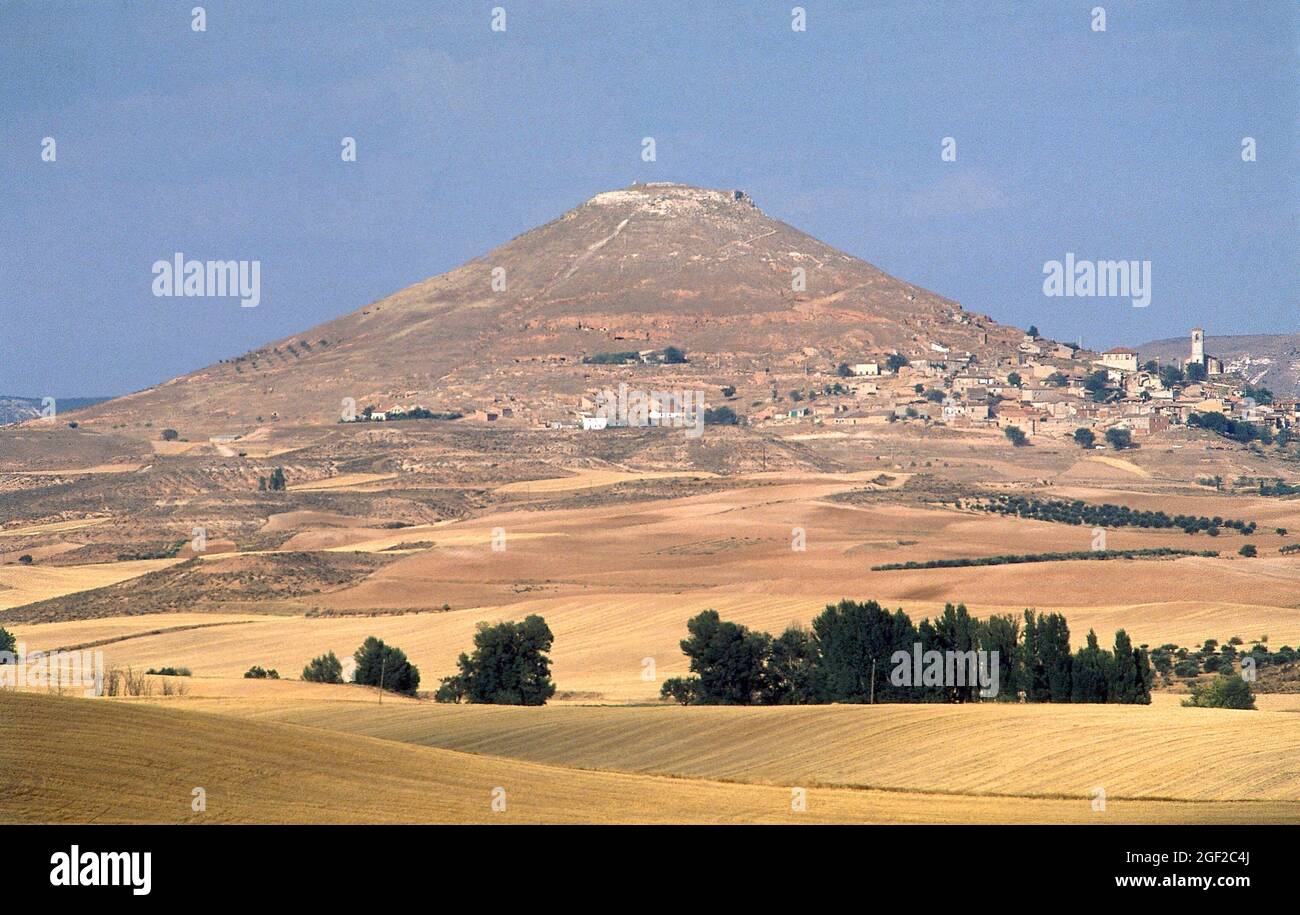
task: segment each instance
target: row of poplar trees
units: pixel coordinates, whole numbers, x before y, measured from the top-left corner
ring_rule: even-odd
[[[947,604],[942,614],[915,625],[901,608],[891,612],[876,602],[840,601],[816,617],[808,629],[793,625],[776,637],[722,619],[711,609],[688,621],[688,638],[680,643],[689,660],[692,676],[665,681],[661,694],[684,704],[796,704],[888,702],[980,702],[979,685],[897,686],[890,681],[895,651],[911,653],[918,642],[923,651],[997,651],[999,689],[995,701],[1060,702],[1148,704],[1155,674],[1145,648],[1135,648],[1124,630],[1117,631],[1112,650],[1101,649],[1094,631],[1089,632],[1085,646],[1071,654],[1067,620],[1061,614],[1025,611],[1021,620],[1011,613],[977,620],[964,605]]]

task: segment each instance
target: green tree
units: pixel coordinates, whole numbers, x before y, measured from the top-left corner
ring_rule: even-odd
[[[382,641],[370,635],[354,653],[356,665],[353,674],[353,682],[362,685],[378,686],[387,691],[410,695],[414,695],[419,686],[420,678],[418,668],[411,664],[402,650],[386,644]]]
[[[1142,679],[1139,673],[1134,650],[1130,638],[1125,630],[1121,629],[1116,632],[1108,682],[1108,703],[1129,704],[1140,701],[1140,686]]]
[[[1019,621],[1011,614],[991,616],[980,625],[978,640],[981,648],[986,651],[996,651],[998,655],[998,701],[1016,701],[1016,675],[1015,671],[1020,629]]]
[[[341,662],[333,652],[329,651],[325,654],[312,659],[304,668],[301,677],[302,681],[339,684],[343,683],[342,668]]]
[[[721,619],[717,611],[709,609],[687,622],[689,637],[680,642],[681,649],[690,661],[690,670],[696,677],[694,702],[707,705],[750,705],[760,700],[765,684],[765,665],[770,649],[770,636]]]
[[[1093,447],[1096,441],[1096,437],[1093,431],[1087,428],[1079,427],[1073,434],[1074,441],[1082,447],[1087,449]]]
[[[1257,548],[1254,544],[1246,543],[1239,550],[1239,555],[1249,558],[1257,557]]]
[[[959,658],[979,649],[979,621],[970,616],[964,604],[955,605],[947,603],[943,612],[934,621],[924,620],[918,628],[919,638],[925,651],[935,650],[945,654],[949,652],[955,653]],[[971,682],[970,671],[967,665],[962,678],[966,682],[960,685],[955,682],[947,682],[933,697],[946,702],[969,702],[977,699],[980,688],[978,682]],[[964,666],[959,659],[957,666]]]
[[[1022,376],[1017,372],[1012,372],[1008,374],[1007,383],[1011,386],[1018,388],[1022,386],[1023,380]]]
[[[1062,614],[1043,614],[1039,616],[1038,635],[1038,650],[1044,674],[1046,693],[1045,701],[1058,703],[1071,701],[1072,660],[1069,644],[1069,631],[1066,619]]]
[[[1072,666],[1071,687],[1071,701],[1078,703],[1106,703],[1108,695],[1108,653],[1100,649],[1095,631],[1089,630],[1086,646],[1075,654]]]
[[[16,662],[16,639],[14,635],[4,628],[0,628],[0,663]]]
[[[1090,374],[1084,381],[1084,387],[1092,396],[1094,400],[1099,402],[1106,399],[1109,380],[1109,376],[1107,372],[1103,370],[1099,370]]]
[[[542,616],[530,615],[520,622],[480,623],[474,637],[475,650],[471,656],[463,653],[458,658],[459,674],[442,680],[434,698],[440,702],[467,701],[471,703],[534,706],[542,705],[555,694],[556,688],[551,678],[549,653],[555,638]]]
[[[1132,436],[1130,430],[1118,427],[1114,427],[1106,431],[1104,440],[1116,450],[1122,450],[1132,446]]]
[[[1022,447],[1028,444],[1027,438],[1024,432],[1019,428],[1015,426],[1007,426],[1004,431],[1006,438],[1016,447]]]
[[[893,653],[901,650],[911,653],[915,642],[920,641],[916,628],[901,608],[892,614],[873,600],[865,603],[843,600],[837,605],[830,605],[812,621],[812,632],[817,645],[818,682],[825,702],[865,703],[871,701],[873,661],[875,671],[874,688],[875,702],[916,701],[920,698],[919,686],[894,686],[890,680]]]
[[[737,415],[731,407],[723,405],[718,407],[711,408],[707,408],[704,413],[704,423],[707,425],[735,425],[738,421]]]
[[[793,624],[771,642],[769,655],[760,697],[763,704],[811,704],[819,701],[820,691],[817,681],[817,645],[810,632],[799,626]]]

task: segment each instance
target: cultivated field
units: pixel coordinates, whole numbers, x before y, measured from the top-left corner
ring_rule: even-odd
[[[145,823],[602,823],[807,823],[1238,822],[1295,822],[1294,804],[1107,800],[1105,812],[1092,811],[1089,800],[1016,798],[806,787],[807,810],[794,812],[790,787],[591,771],[464,753],[279,723],[248,720],[137,703],[0,693],[0,822]],[[195,787],[206,793],[206,811],[192,810]],[[505,799],[505,810],[493,811],[494,792]]]
[[[172,565],[179,561],[174,559],[156,559],[92,564],[75,566],[13,565],[0,566],[0,610],[119,583]]]

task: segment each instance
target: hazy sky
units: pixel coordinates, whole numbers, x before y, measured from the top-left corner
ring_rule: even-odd
[[[2,2],[0,24],[0,394],[71,396],[126,393],[293,333],[453,267],[605,190],[640,179],[746,189],[763,210],[879,267],[1005,321],[1094,347],[1182,334],[1197,323],[1213,334],[1299,330],[1297,230],[1300,3],[1284,2],[832,2],[805,0],[807,32],[791,31],[791,3],[748,0],[398,2]],[[261,304],[249,309],[230,298],[157,298],[151,293],[153,263],[180,251],[193,258],[261,261]],[[1139,310],[1126,299],[1044,297],[1043,263],[1065,257],[1151,261],[1152,304]],[[357,162],[340,161],[342,137],[357,138]],[[490,30],[492,7],[507,9],[505,33]],[[1257,162],[1242,162],[1242,137],[1256,138]],[[190,9],[202,3],[207,32],[192,31]],[[940,161],[942,138],[956,139],[956,162]],[[644,136],[656,138],[657,162],[641,161]],[[1105,6],[1106,32],[1092,31],[1092,7]],[[40,159],[45,136],[57,141],[55,162]]]

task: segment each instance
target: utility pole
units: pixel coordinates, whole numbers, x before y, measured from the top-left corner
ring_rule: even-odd
[[[384,689],[384,679],[386,667],[386,655],[381,658],[381,675],[379,683],[379,704],[382,704],[382,697]]]
[[[874,704],[875,684],[876,664],[876,660],[873,656],[872,663],[871,685],[870,694],[870,704]]]

